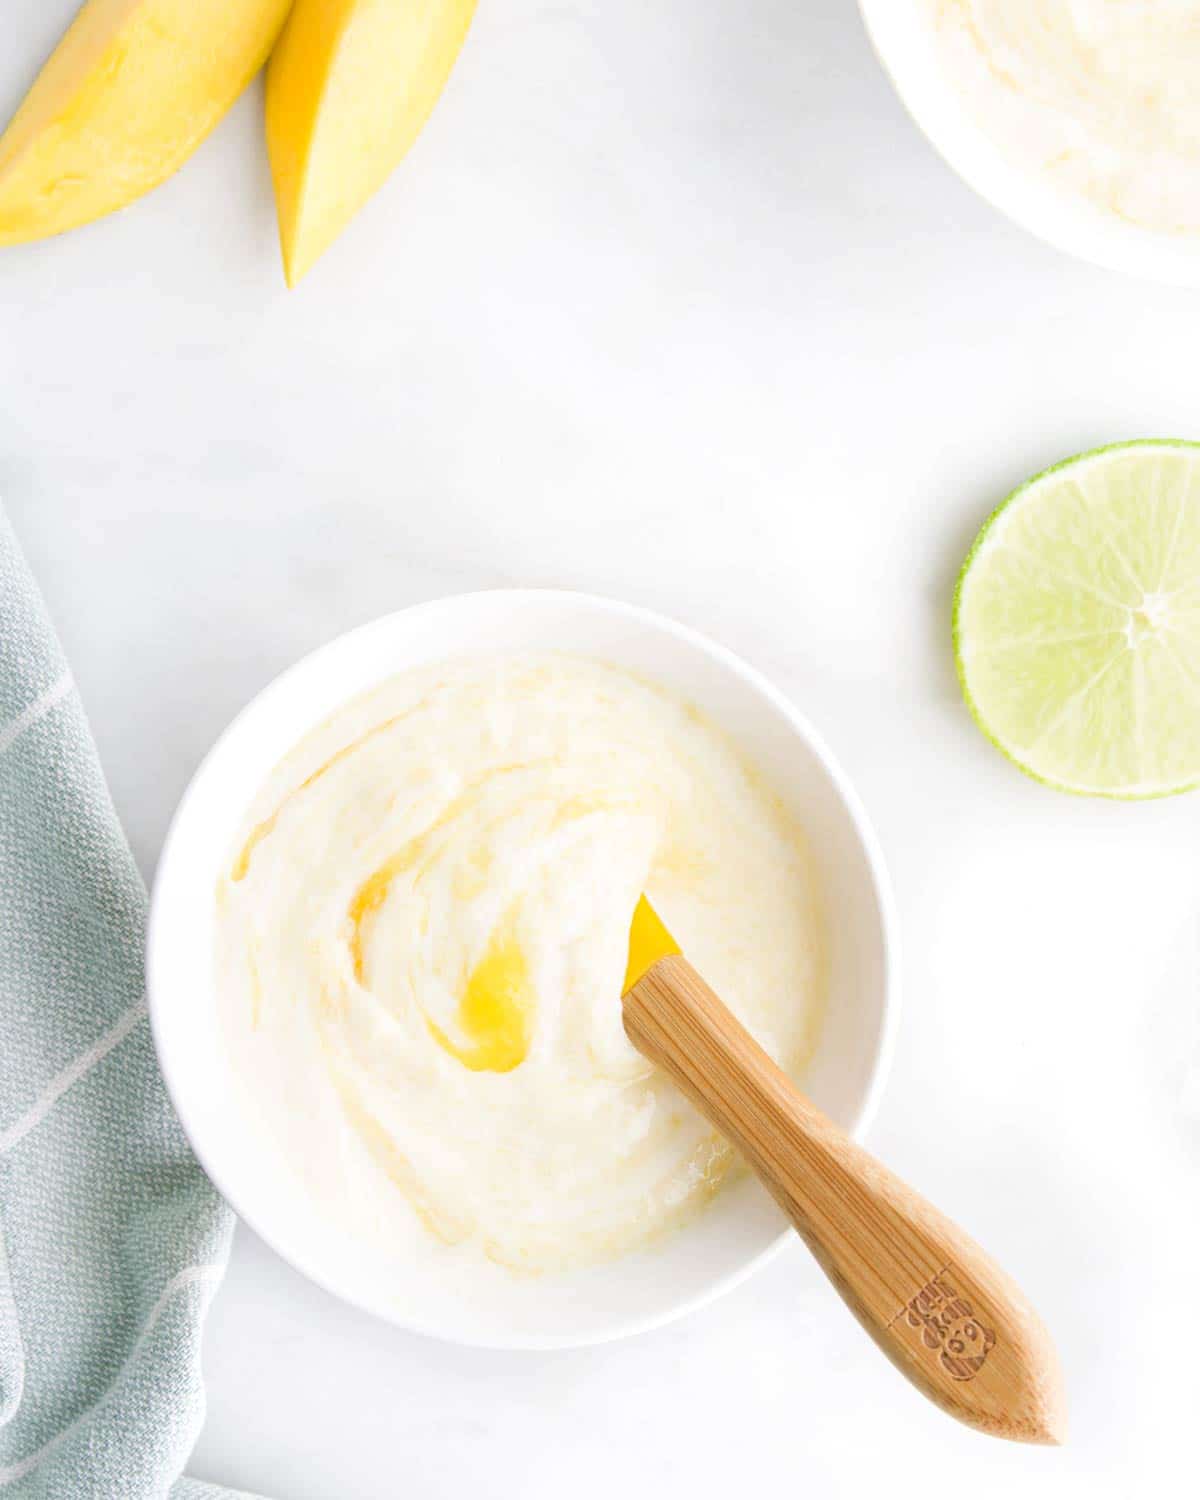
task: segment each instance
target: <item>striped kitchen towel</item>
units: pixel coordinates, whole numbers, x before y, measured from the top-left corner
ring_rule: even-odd
[[[204,1315],[227,1260],[233,1218],[195,1163],[166,1096],[153,1052],[143,991],[144,889],[114,814],[82,709],[32,578],[0,508],[0,1497],[8,1500],[195,1500],[224,1493],[179,1477],[203,1419],[198,1343]]]

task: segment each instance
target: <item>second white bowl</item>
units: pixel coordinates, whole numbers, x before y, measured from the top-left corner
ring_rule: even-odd
[[[1196,237],[1159,231],[1120,218],[1081,197],[1077,199],[1009,159],[997,142],[973,119],[939,59],[927,5],[921,0],[859,0],[864,23],[878,56],[911,117],[948,164],[989,203],[1036,236],[1066,252],[1106,268],[1165,284],[1200,286],[1200,243]]]

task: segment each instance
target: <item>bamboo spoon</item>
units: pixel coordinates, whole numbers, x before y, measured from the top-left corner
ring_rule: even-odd
[[[804,1097],[684,958],[645,896],[634,914],[623,1002],[624,1028],[635,1048],[668,1073],[715,1127],[735,1144],[789,1218],[849,1308],[895,1366],[932,1401],[963,1422],[997,1437],[1056,1445],[1065,1437],[1065,1401],[1058,1357],[1046,1329],[1017,1286],[967,1235],[874,1159]]]

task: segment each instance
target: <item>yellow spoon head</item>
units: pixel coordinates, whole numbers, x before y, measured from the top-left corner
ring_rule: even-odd
[[[627,967],[621,995],[627,994],[653,965],[664,957],[679,954],[681,950],[644,894],[638,900],[631,924]]]

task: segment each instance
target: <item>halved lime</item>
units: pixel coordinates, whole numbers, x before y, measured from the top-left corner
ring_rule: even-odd
[[[954,639],[958,670],[966,701],[983,732],[1025,772],[1064,791],[1141,799],[1186,790],[1200,783],[1200,443],[1141,441],[1094,450],[1039,474],[1013,493],[987,520],[963,566],[954,601]]]

